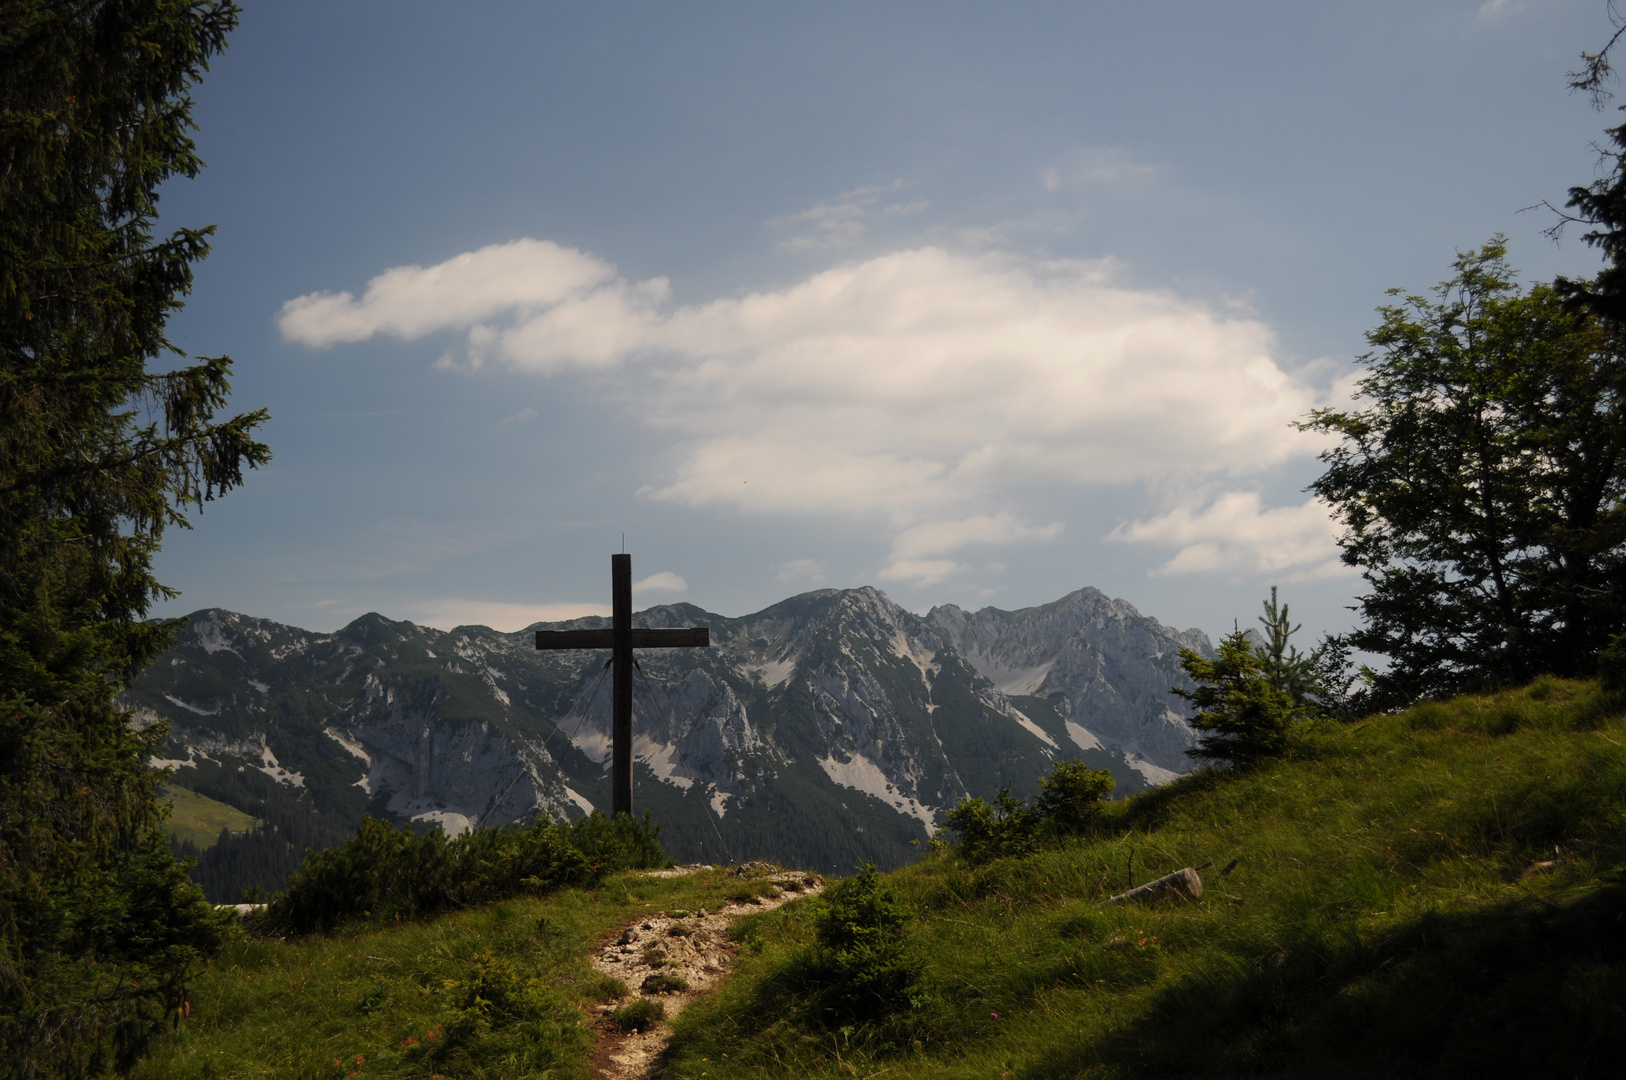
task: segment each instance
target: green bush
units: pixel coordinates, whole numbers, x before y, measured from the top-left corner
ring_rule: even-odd
[[[626,997],[630,992],[626,983],[621,979],[606,975],[597,979],[594,985],[593,994],[594,999],[601,1002],[617,1001]]]
[[[1035,801],[1034,809],[1046,829],[1056,834],[1078,834],[1088,830],[1101,820],[1104,799],[1109,797],[1116,785],[1109,771],[1091,768],[1078,761],[1064,761],[1056,764],[1050,776],[1041,780],[1041,791]]]
[[[946,816],[946,827],[958,836],[955,852],[974,864],[1035,851],[1044,841],[1085,832],[1100,820],[1103,800],[1113,791],[1114,783],[1108,771],[1093,769],[1078,761],[1057,762],[1050,776],[1041,779],[1041,790],[1031,807],[1011,795],[1008,787],[1000,791],[992,805],[977,796],[963,801]]]
[[[814,1004],[822,1019],[839,1023],[881,1019],[913,1007],[919,995],[920,962],[906,951],[905,935],[914,914],[900,902],[872,863],[853,876],[827,889],[815,920],[817,947],[812,968],[813,982],[819,987]]]
[[[569,828],[569,841],[586,859],[593,873],[601,876],[624,869],[665,867],[670,863],[659,840],[662,828],[647,811],[640,820],[624,814],[610,818],[596,811],[573,823]]]
[[[1037,848],[1039,836],[1039,822],[1036,814],[1020,799],[1013,797],[1007,787],[1000,790],[992,806],[980,797],[967,798],[960,803],[947,815],[946,826],[958,835],[957,852],[972,862],[984,862],[996,858],[1025,854]]]
[[[681,976],[658,974],[652,974],[644,979],[640,988],[642,993],[657,993],[682,992],[688,989],[688,981]]]
[[[480,953],[466,978],[448,984],[453,1008],[448,1018],[430,1030],[439,1034],[407,1049],[402,1059],[415,1067],[411,1075],[446,1073],[465,1076],[492,1076],[491,1064],[501,1061],[505,1067],[501,1075],[557,1075],[570,1044],[581,1036],[569,1033],[576,1008],[553,987],[521,973],[510,958],[487,951]]]
[[[1598,653],[1598,673],[1601,684],[1606,691],[1617,692],[1626,690],[1626,633],[1614,635],[1606,647]]]
[[[624,1032],[641,1031],[663,1020],[665,1016],[665,1007],[661,1002],[645,999],[639,999],[618,1008],[611,1013],[610,1020],[613,1026]]]
[[[1275,685],[1266,669],[1266,659],[1255,652],[1245,633],[1237,629],[1220,641],[1217,658],[1209,660],[1189,649],[1180,649],[1180,664],[1197,688],[1190,690],[1171,688],[1171,693],[1192,703],[1200,711],[1188,721],[1201,734],[1197,746],[1187,752],[1198,759],[1228,762],[1235,767],[1247,767],[1281,753],[1287,746],[1289,729],[1309,713],[1308,706],[1295,701],[1293,696]]]
[[[617,870],[667,865],[658,838],[660,827],[647,815],[640,821],[624,815],[611,821],[596,812],[568,826],[541,819],[529,824],[479,828],[450,841],[439,827],[421,835],[370,817],[364,818],[355,835],[337,848],[311,853],[266,910],[261,926],[270,933],[329,932],[354,921],[397,922],[517,895],[594,882]]]

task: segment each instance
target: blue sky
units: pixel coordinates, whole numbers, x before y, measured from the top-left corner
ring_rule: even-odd
[[[204,174],[165,188],[163,225],[217,224],[216,245],[171,336],[188,352],[236,358],[235,405],[270,408],[274,463],[166,539],[159,576],[184,592],[166,614],[216,605],[323,630],[370,610],[443,627],[477,621],[506,630],[607,605],[608,558],[627,538],[642,604],[681,600],[739,615],[808,588],[875,584],[915,611],[942,602],[1022,608],[1092,584],[1167,623],[1222,633],[1278,584],[1309,633],[1346,628],[1359,581],[1336,564],[1335,528],[1305,494],[1319,446],[1288,426],[1312,407],[1342,400],[1385,288],[1423,289],[1446,275],[1453,254],[1503,232],[1530,278],[1593,271],[1598,258],[1573,237],[1553,245],[1533,204],[1590,180],[1604,116],[1567,91],[1565,73],[1610,32],[1602,0],[1364,3],[435,4],[247,2],[242,26],[195,95]]]

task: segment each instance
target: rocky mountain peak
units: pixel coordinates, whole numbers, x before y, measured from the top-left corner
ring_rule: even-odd
[[[1206,635],[1167,627],[1093,588],[1080,589],[1049,604],[1013,611],[940,606],[919,617],[873,587],[812,590],[737,619],[685,604],[657,605],[634,614],[638,626],[711,626],[713,648],[644,651],[635,676],[636,804],[665,822],[668,847],[679,858],[767,857],[810,865],[901,862],[959,800],[1006,787],[1030,795],[1056,758],[1076,756],[1113,771],[1124,791],[1185,771],[1192,736],[1166,691],[1183,683],[1177,649],[1211,650]],[[470,825],[578,815],[608,802],[609,692],[602,651],[537,653],[531,630],[607,626],[600,616],[509,634],[473,625],[442,631],[368,613],[333,634],[317,634],[224,610],[193,614],[177,646],[130,688],[127,705],[174,725],[164,758],[176,779],[266,821],[296,822],[302,813],[339,836],[365,811],[456,831]]]

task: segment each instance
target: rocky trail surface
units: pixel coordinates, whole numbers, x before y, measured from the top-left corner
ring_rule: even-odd
[[[749,864],[739,868],[740,886],[722,908],[662,911],[628,924],[602,944],[590,962],[596,970],[625,984],[629,993],[617,1003],[602,1005],[597,1024],[598,1040],[592,1059],[593,1075],[604,1080],[647,1080],[661,1075],[671,1032],[670,1021],[691,1003],[717,987],[730,973],[738,947],[727,934],[734,922],[747,915],[776,908],[800,897],[818,894],[824,883],[817,875]],[[663,1018],[635,1026],[623,1019],[645,1001],[659,1005]],[[690,873],[700,866],[655,872],[659,875]]]

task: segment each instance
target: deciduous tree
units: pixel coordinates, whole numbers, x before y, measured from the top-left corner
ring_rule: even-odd
[[[1552,285],[1518,286],[1499,238],[1456,259],[1453,276],[1427,296],[1411,295],[1380,309],[1354,408],[1317,410],[1302,427],[1338,438],[1321,456],[1327,471],[1309,487],[1333,506],[1346,528],[1340,540],[1345,563],[1360,567],[1369,587],[1360,598],[1361,625],[1346,638],[1350,646],[1389,657],[1388,667],[1373,679],[1373,705],[1384,707],[1484,686],[1521,683],[1540,673],[1591,674],[1598,651],[1621,625],[1626,606],[1626,368],[1613,335],[1588,311],[1566,303]]]

